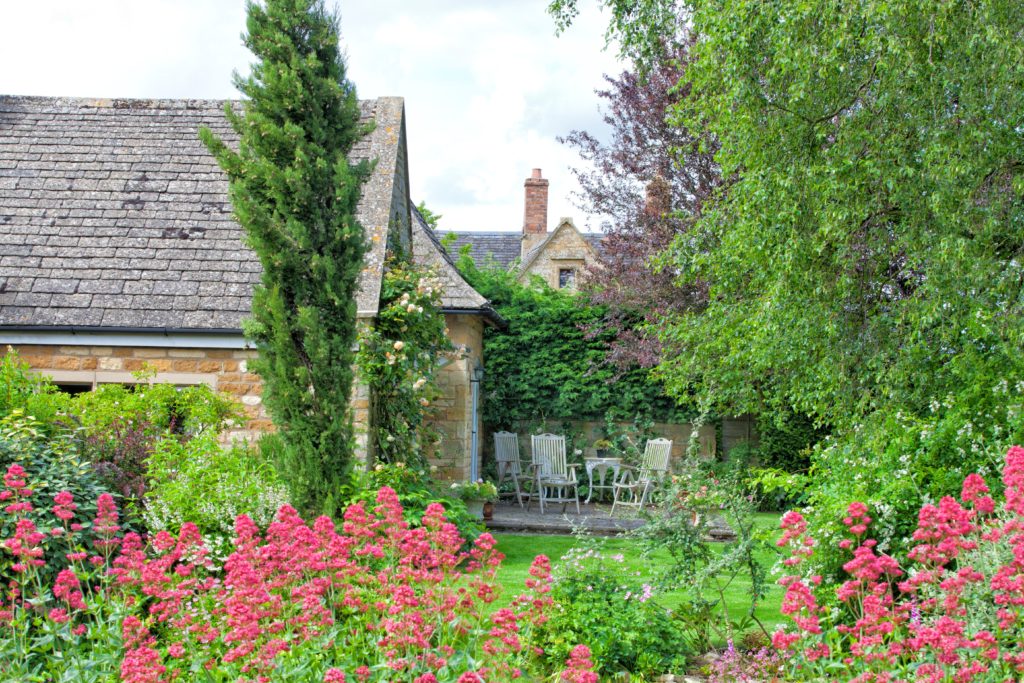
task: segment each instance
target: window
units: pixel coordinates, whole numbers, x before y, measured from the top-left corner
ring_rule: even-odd
[[[564,268],[559,269],[558,278],[558,282],[559,288],[575,288],[576,269],[571,268]]]
[[[93,386],[91,383],[59,382],[55,384],[59,391],[70,395],[74,395],[88,392],[92,390]]]

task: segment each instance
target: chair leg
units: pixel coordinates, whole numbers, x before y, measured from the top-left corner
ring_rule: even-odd
[[[610,512],[608,517],[614,517],[615,509],[618,503],[619,492],[619,488],[613,486],[613,504]]]
[[[575,484],[573,488],[574,494],[574,498],[576,506],[577,516],[581,514],[580,508],[579,495],[578,489]]]
[[[517,476],[513,475],[512,480],[513,481],[516,494],[517,501],[520,507],[523,508],[522,494],[521,489],[519,484],[519,480]]]

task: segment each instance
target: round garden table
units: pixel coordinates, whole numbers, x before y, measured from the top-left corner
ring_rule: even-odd
[[[619,472],[622,462],[622,458],[594,457],[584,458],[584,463],[588,478],[588,497],[585,502],[589,504],[595,490],[598,489],[612,491],[614,482],[618,479]],[[605,480],[609,471],[612,472],[611,482],[606,484]],[[593,477],[595,470],[597,473],[598,483],[594,484]]]

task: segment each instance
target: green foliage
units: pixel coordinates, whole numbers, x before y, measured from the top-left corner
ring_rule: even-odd
[[[379,464],[359,475],[353,488],[354,492],[350,499],[346,501],[346,506],[362,502],[366,510],[373,510],[377,504],[378,491],[385,486],[395,490],[403,508],[405,521],[413,527],[420,526],[427,506],[436,502],[444,507],[446,519],[457,527],[461,536],[468,541],[474,539],[482,533],[483,529],[479,522],[468,514],[465,503],[458,495],[452,495],[447,491],[439,489],[430,471],[417,466],[407,466],[402,461],[392,464]]]
[[[536,279],[527,286],[518,283],[515,274],[493,267],[478,267],[466,253],[458,261],[460,270],[474,288],[490,300],[499,314],[509,322],[506,330],[485,329],[488,370],[483,381],[485,423],[496,428],[510,428],[523,421],[537,420],[598,419],[633,420],[637,415],[669,421],[683,421],[686,417],[664,393],[662,385],[645,369],[637,367],[621,370],[606,362],[607,347],[615,334],[594,331],[605,315],[602,307],[588,305],[581,295],[554,290]]]
[[[61,392],[44,376],[30,372],[28,364],[22,361],[13,347],[7,347],[6,353],[0,357],[0,418],[5,417],[15,410],[21,410],[37,420],[39,429],[49,430],[61,412],[66,408],[69,397]]]
[[[230,179],[230,195],[235,215],[262,264],[262,282],[253,295],[252,318],[245,330],[260,351],[252,367],[264,379],[264,401],[279,428],[288,450],[288,466],[281,470],[293,492],[302,492],[294,503],[305,512],[340,513],[338,491],[348,484],[352,462],[353,436],[349,406],[356,327],[357,283],[366,248],[364,231],[354,216],[369,163],[351,165],[345,156],[365,131],[359,124],[360,114],[354,86],[346,79],[336,19],[325,10],[323,0],[269,0],[265,3],[249,2],[246,44],[257,59],[248,78],[235,77],[235,84],[245,97],[244,116],[226,107],[227,117],[241,138],[237,153],[204,128],[200,135]]]
[[[1024,6],[1015,0],[934,3],[926,0],[780,3],[653,0],[607,0],[618,8],[667,9],[678,5],[696,38],[686,78],[691,89],[676,116],[676,124],[707,132],[721,147],[715,157],[728,184],[665,258],[683,286],[703,283],[709,287],[708,307],[681,315],[662,329],[664,344],[677,352],[660,368],[670,391],[726,413],[793,409],[833,428],[834,438],[816,450],[811,470],[811,505],[833,518],[854,498],[883,506],[884,542],[903,545],[920,503],[956,491],[962,473],[991,466],[991,453],[1020,436],[1020,418],[999,404],[1019,405],[1024,345],[1024,140],[1019,121],[1024,105]],[[613,34],[644,40],[644,31],[630,33],[631,20],[657,27],[638,14],[613,13]]]
[[[211,559],[219,565],[233,551],[234,519],[244,513],[263,529],[270,523],[278,509],[287,502],[286,493],[274,469],[249,448],[238,444],[226,449],[218,443],[215,431],[205,431],[188,440],[179,440],[169,436],[159,440],[147,462],[148,488],[146,492],[144,519],[150,530],[166,530],[176,534],[187,521],[195,524],[212,552]]]
[[[119,423],[146,424],[153,433],[173,433],[189,435],[212,429],[220,432],[227,420],[240,418],[239,406],[226,395],[218,393],[206,384],[179,388],[171,384],[146,382],[127,386],[119,384],[101,385],[94,390],[76,395],[69,406],[70,411],[89,433],[105,433]]]
[[[422,201],[415,207],[427,224],[432,230],[437,230],[439,220],[444,216],[432,211],[426,206],[425,201]]]
[[[672,476],[660,508],[636,533],[647,553],[664,552],[671,558],[660,567],[659,583],[671,590],[685,589],[689,593],[679,612],[678,619],[689,643],[699,651],[707,651],[714,636],[723,640],[733,640],[756,624],[767,636],[767,632],[754,615],[770,589],[764,557],[773,551],[769,532],[758,527],[753,500],[747,491],[743,470],[738,469],[716,474],[710,464],[698,459],[692,451],[676,475]],[[713,549],[709,532],[715,520],[725,523],[735,534],[734,538]],[[735,586],[744,584],[747,590],[742,602],[746,608],[739,619],[730,617],[730,602],[736,599]]]
[[[757,420],[758,443],[755,454],[757,466],[773,468],[792,473],[805,473],[809,468],[811,451],[828,433],[827,428],[817,427],[809,417],[789,411],[778,413],[762,413]]]
[[[561,559],[554,571],[551,595],[555,602],[552,618],[542,627],[537,644],[544,649],[545,657],[556,667],[579,641],[589,643],[598,673],[604,678],[625,671],[641,680],[649,680],[656,674],[684,671],[686,648],[669,611],[654,599],[654,587],[644,582],[638,572],[628,570],[623,554],[606,551],[592,539],[585,538]]]
[[[66,563],[62,554],[67,551],[63,537],[48,533],[54,527],[55,519],[51,511],[55,494],[64,491],[70,491],[78,508],[70,522],[81,524],[85,527],[84,536],[91,538],[88,529],[96,513],[96,501],[106,488],[89,463],[80,457],[74,434],[66,431],[54,436],[49,434],[43,423],[27,415],[19,408],[0,419],[0,474],[4,474],[13,463],[22,466],[33,491],[33,510],[25,515],[45,534],[42,543],[48,563],[41,571],[44,581],[50,581]],[[0,583],[6,586],[12,577],[11,566],[14,557],[5,551],[0,553]],[[15,516],[0,516],[0,538],[11,538],[14,534]]]
[[[430,411],[430,404],[442,395],[434,379],[443,354],[454,350],[446,335],[445,318],[440,309],[441,283],[435,275],[392,256],[388,258],[382,283],[380,305],[374,325],[365,327],[360,335],[356,364],[361,378],[369,388],[373,398],[371,424],[372,453],[383,463],[403,463],[424,467],[428,449],[436,444],[439,435],[425,420]]]
[[[147,459],[153,454],[157,440],[171,436],[184,440],[204,431],[220,433],[228,420],[241,418],[238,407],[229,397],[203,385],[178,388],[170,384],[142,382],[131,386],[117,384],[103,385],[92,391],[76,395],[70,401],[68,412],[81,427],[82,456],[91,462],[109,491],[121,495],[126,511],[134,514],[141,509],[146,488]]]

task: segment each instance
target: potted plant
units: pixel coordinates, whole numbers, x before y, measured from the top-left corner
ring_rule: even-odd
[[[601,458],[609,457],[613,446],[612,442],[607,439],[599,439],[594,444],[594,446],[596,457]]]
[[[497,488],[492,482],[479,479],[474,482],[454,482],[451,486],[451,493],[465,502],[468,513],[479,519],[484,519],[484,507],[486,503],[492,503],[497,500]]]

